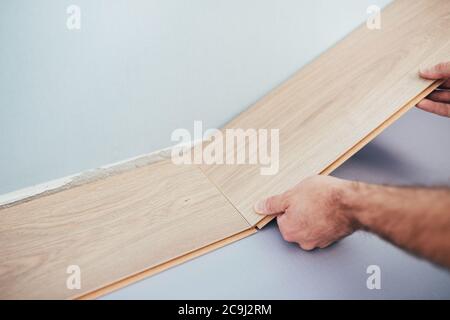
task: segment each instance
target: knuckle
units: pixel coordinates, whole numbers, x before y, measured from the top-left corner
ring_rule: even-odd
[[[265,204],[266,210],[270,211],[268,212],[273,212],[274,206],[274,197],[271,197],[267,199]]]
[[[277,212],[281,210],[281,208],[286,208],[287,206],[288,199],[284,195],[280,195],[269,197],[266,201],[265,206],[268,211],[272,213],[279,213]]]

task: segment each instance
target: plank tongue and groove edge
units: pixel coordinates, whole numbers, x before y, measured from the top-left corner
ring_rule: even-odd
[[[423,97],[439,84],[421,79],[418,75],[419,66],[450,60],[449,36],[450,22],[450,1],[443,0],[410,1],[397,0],[381,12],[382,30],[370,30],[364,25],[301,70],[290,79],[228,124],[224,129],[279,129],[280,141],[279,173],[272,176],[262,176],[258,165],[243,165],[239,166],[217,165],[201,166],[204,172],[246,219],[252,225],[263,226],[268,220],[253,212],[253,206],[258,200],[287,190],[303,179],[314,174],[329,173],[328,168],[353,154],[401,114],[417,103],[417,98]],[[234,150],[225,150],[228,154]]]
[[[369,30],[363,25],[223,128],[280,129],[280,170],[275,176],[260,176],[259,166],[176,166],[168,160],[138,168],[4,208],[0,212],[0,298],[94,298],[252,234],[269,220],[253,213],[252,207],[257,200],[285,190],[307,176],[315,174],[328,174],[439,85],[440,83],[420,79],[417,74],[419,65],[435,63],[450,59],[450,0],[397,0],[382,11],[382,30]],[[66,285],[68,265],[80,266],[81,272],[81,290],[69,290]]]

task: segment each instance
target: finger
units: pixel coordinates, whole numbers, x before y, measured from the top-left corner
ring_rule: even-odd
[[[421,67],[419,72],[421,77],[432,80],[443,79],[445,79],[450,78],[450,62],[444,62],[446,63],[441,63],[431,67]]]
[[[288,242],[295,242],[295,240],[293,234],[290,230],[290,226],[286,219],[286,215],[284,214],[277,216],[277,223],[281,234],[284,240]]]
[[[301,242],[303,243],[299,243],[299,246],[305,251],[312,251],[316,249],[316,247],[313,243],[307,242]]]
[[[450,117],[450,104],[449,104],[438,102],[433,101],[428,99],[425,99],[418,103],[417,107],[425,111],[433,113],[441,116]]]
[[[442,84],[439,88],[444,89],[450,89],[450,79],[448,80]]]
[[[288,198],[286,194],[280,194],[260,201],[256,203],[254,209],[256,213],[266,215],[276,215],[284,213],[288,207]]]
[[[428,99],[437,102],[450,103],[450,91],[437,90],[433,92],[426,98]]]

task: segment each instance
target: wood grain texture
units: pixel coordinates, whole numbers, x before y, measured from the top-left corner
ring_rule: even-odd
[[[232,236],[211,244],[199,249],[156,266],[130,276],[106,286],[93,291],[86,294],[75,297],[78,300],[89,300],[94,299],[138,281],[178,265],[202,255],[225,246],[249,236],[257,232],[257,228],[250,228]]]
[[[283,192],[308,176],[321,173],[393,115],[433,83],[419,78],[418,73],[420,64],[430,64],[450,59],[450,0],[397,0],[382,11],[382,30],[370,30],[363,25],[249,109],[229,123],[224,129],[235,128],[250,129],[280,129],[280,171],[274,176],[261,176],[258,165],[203,165],[202,169],[251,225],[257,225],[263,218],[253,212],[253,206],[255,202],[268,196]]]
[[[248,224],[211,184],[198,168],[190,166],[176,166],[166,161],[134,170],[27,202],[0,211],[0,298],[42,299],[53,298],[63,299],[79,296],[101,288],[202,248],[251,228]],[[66,285],[68,265],[78,265],[81,269],[81,290],[67,290]]]

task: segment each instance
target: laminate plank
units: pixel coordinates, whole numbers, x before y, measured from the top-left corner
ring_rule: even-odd
[[[106,286],[93,291],[86,294],[75,297],[78,300],[89,300],[94,299],[138,281],[173,267],[207,253],[220,248],[249,236],[257,232],[257,228],[250,228],[232,236],[206,246],[182,256],[175,258],[164,263],[135,274],[125,278]]]
[[[169,160],[116,175],[4,209],[0,211],[0,298],[41,299],[57,298],[62,299],[82,296],[132,276],[158,267],[167,262],[183,256],[194,257],[196,251],[234,235],[248,230],[250,226],[209,181],[196,166],[175,166]],[[78,265],[81,271],[81,290],[67,290],[66,281],[69,276],[66,272],[69,265]]]
[[[261,176],[259,165],[202,165],[202,169],[251,225],[257,225],[263,218],[253,212],[253,206],[258,200],[284,191],[310,175],[319,174],[370,134],[415,97],[432,85],[431,81],[420,79],[418,75],[419,66],[448,60],[450,56],[450,0],[423,0],[417,1],[397,0],[381,12],[382,30],[370,30],[363,25],[266,96],[252,107],[230,122],[222,129],[280,129],[280,171],[274,176]],[[225,154],[236,153],[235,149],[225,149]]]

